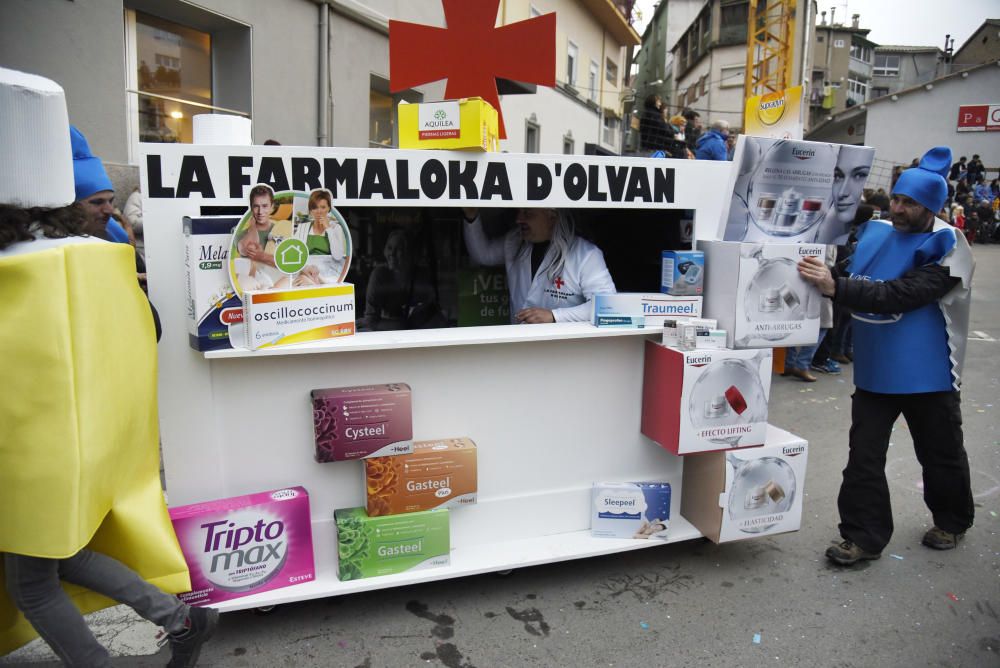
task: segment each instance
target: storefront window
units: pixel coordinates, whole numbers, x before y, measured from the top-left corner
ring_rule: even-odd
[[[397,115],[397,107],[400,102],[419,103],[423,101],[423,95],[413,90],[408,90],[393,94],[389,90],[389,79],[375,75],[370,75],[369,108],[369,146],[375,148],[392,148],[398,146],[398,132],[396,127]]]

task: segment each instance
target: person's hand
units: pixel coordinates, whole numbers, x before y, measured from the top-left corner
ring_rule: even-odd
[[[797,266],[799,274],[803,279],[817,287],[823,295],[831,297],[835,294],[836,284],[834,279],[829,269],[821,259],[814,257],[806,257],[801,260]]]
[[[555,319],[551,310],[533,307],[522,310],[516,313],[515,318],[518,323],[529,324],[554,323]]]
[[[274,267],[276,267],[273,254],[267,253],[259,249],[248,250],[247,256],[252,260]]]
[[[475,220],[478,216],[478,208],[473,208],[463,207],[463,216],[466,222],[470,223]]]

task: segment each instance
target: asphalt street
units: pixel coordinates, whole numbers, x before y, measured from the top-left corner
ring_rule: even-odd
[[[798,532],[717,546],[703,539],[622,554],[522,569],[505,576],[493,574],[281,606],[267,615],[248,611],[225,614],[218,635],[204,648],[200,665],[217,667],[300,666],[366,667],[445,666],[449,668],[525,666],[838,666],[1000,666],[1000,362],[1000,246],[977,246],[971,329],[963,391],[965,438],[971,464],[977,518],[965,541],[953,552],[936,552],[919,545],[931,519],[922,501],[920,472],[904,420],[895,425],[887,469],[892,491],[896,532],[880,560],[844,569],[827,563],[821,553],[837,536],[836,496],[847,451],[852,368],[810,384],[782,376],[773,378],[770,422],[810,440],[803,524]],[[94,618],[103,641],[130,655],[155,652],[152,627],[117,609]],[[56,665],[37,643],[3,660],[0,665]],[[115,658],[115,667],[164,666],[169,657],[164,648],[159,654]]]

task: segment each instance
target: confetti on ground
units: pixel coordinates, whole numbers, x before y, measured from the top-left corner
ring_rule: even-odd
[[[990,515],[993,517],[997,517],[997,513],[994,511],[990,511]]]
[[[344,641],[338,641],[337,644],[339,647],[343,649],[347,647],[347,643]]]
[[[948,598],[955,602],[959,602],[959,598],[953,593],[949,592],[950,593],[947,593]]]
[[[985,413],[985,410],[983,409],[977,409],[977,413]]]
[[[649,624],[645,622],[640,622],[640,625],[642,629],[647,630],[649,629]]]
[[[759,633],[755,633],[753,637],[753,644],[757,645],[761,644],[761,634]]]
[[[900,555],[894,554],[890,554],[891,557],[898,560],[904,560],[904,557]]]

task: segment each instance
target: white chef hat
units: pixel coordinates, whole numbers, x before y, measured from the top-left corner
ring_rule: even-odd
[[[24,208],[39,207],[55,208],[65,206],[75,201],[75,193],[68,116],[63,89],[53,81],[43,77],[0,67],[0,144],[3,148],[3,158],[0,162],[0,203]]]

